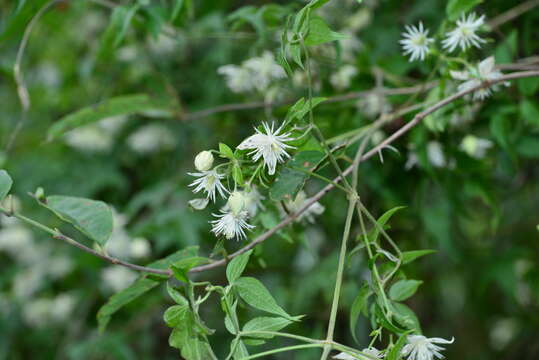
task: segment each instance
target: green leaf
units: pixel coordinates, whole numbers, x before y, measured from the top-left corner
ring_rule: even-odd
[[[385,360],[397,360],[401,359],[401,351],[405,344],[407,339],[408,333],[405,333],[401,335],[397,341],[391,348],[387,354],[385,358]]]
[[[189,338],[187,342],[184,345],[181,350],[181,356],[186,360],[217,360],[208,342],[201,338]]]
[[[253,250],[250,250],[238,256],[231,260],[226,269],[226,276],[230,284],[233,284],[235,280],[239,278],[242,274],[248,262]]]
[[[374,304],[374,310],[373,314],[376,319],[377,322],[385,328],[394,333],[399,334],[400,334],[406,331],[405,329],[401,329],[396,325],[389,319],[386,316],[378,304]]]
[[[377,222],[379,226],[376,226],[373,231],[373,235],[372,236],[371,241],[376,241],[379,235],[380,231],[379,229],[381,228],[383,229],[391,217],[398,211],[402,209],[406,208],[406,206],[397,206],[387,211],[378,218]]]
[[[52,211],[61,219],[72,224],[78,230],[101,245],[104,245],[111,236],[113,228],[113,219],[112,212],[109,206],[103,202],[83,198],[64,196],[48,196],[44,204],[39,202],[45,207]]]
[[[248,304],[254,308],[280,316],[295,321],[299,319],[292,317],[278,305],[270,293],[260,281],[251,277],[239,277],[234,283],[234,287],[237,291],[240,297]]]
[[[49,2],[46,0],[34,0],[30,1],[20,1],[13,13],[7,19],[2,15],[2,24],[0,34],[0,42],[5,43],[6,40],[14,36],[18,36],[22,34],[30,21],[40,9]]]
[[[328,99],[324,97],[318,97],[312,98],[311,103],[303,97],[297,101],[294,105],[292,105],[288,111],[286,118],[287,120],[291,121],[295,119],[300,120],[307,115],[310,109],[314,109],[318,105]]]
[[[477,5],[484,1],[482,0],[449,0],[446,7],[446,13],[450,21],[454,21],[458,19],[461,14],[467,12]]]
[[[530,125],[535,127],[539,127],[539,107],[533,102],[529,100],[524,100],[520,102],[520,113],[526,123]]]
[[[249,354],[244,342],[240,339],[239,338],[235,338],[231,343],[231,350],[233,350],[233,359],[236,360],[244,359],[244,358],[249,356]]]
[[[370,290],[369,284],[365,282],[361,288],[352,305],[350,312],[350,316],[349,320],[350,324],[350,330],[353,337],[356,342],[358,341],[356,335],[355,331],[358,319],[360,314],[367,314],[368,308],[368,300],[372,293]]]
[[[509,138],[510,131],[509,126],[510,119],[506,114],[502,114],[498,113],[491,117],[490,124],[490,131],[493,136],[500,146],[506,150],[506,151],[510,151]]]
[[[178,326],[181,322],[185,321],[186,315],[190,311],[188,305],[175,305],[170,307],[165,311],[164,316],[164,320],[166,324],[170,327],[174,327]]]
[[[389,293],[390,298],[395,301],[402,301],[407,299],[413,295],[417,291],[418,287],[424,282],[417,280],[400,280],[391,286]]]
[[[394,302],[392,303],[394,314],[395,312],[395,317],[398,323],[408,329],[412,330],[417,333],[421,334],[421,329],[419,321],[415,313],[409,307],[404,304]]]
[[[270,190],[270,196],[273,201],[280,201],[286,199],[293,199],[302,188],[309,175],[306,171],[309,171],[321,162],[324,158],[324,153],[317,151],[305,151],[297,153],[291,160],[289,160],[276,179]],[[303,168],[303,171],[298,170]]]
[[[247,322],[243,327],[242,332],[246,332],[269,331],[276,332],[289,325],[292,321],[291,320],[279,317],[280,318],[272,317],[257,317]],[[246,334],[245,336],[256,338],[269,339],[273,338],[273,335],[265,334]]]
[[[181,356],[186,360],[212,360],[216,358],[207,341],[198,333],[198,329],[196,324],[195,315],[188,308],[183,312],[181,321],[178,321],[169,338],[169,346],[176,348],[181,349]]]
[[[167,282],[167,291],[170,297],[179,305],[188,305],[189,303],[187,299],[176,289],[171,285],[170,286],[170,282]]]
[[[436,252],[436,250],[416,250],[414,251],[410,251],[402,252],[402,262],[403,264],[407,264],[412,262],[418,258],[419,258],[426,255],[431,254]]]
[[[127,31],[133,17],[140,7],[137,3],[132,6],[128,6],[124,5],[115,7],[111,13],[109,23],[100,40],[100,46],[98,52],[98,58],[102,60],[110,57],[114,49],[119,46],[125,37]]]
[[[160,100],[154,99],[145,94],[135,94],[116,97],[105,100],[101,103],[89,106],[67,115],[63,117],[51,126],[48,131],[47,136],[49,141],[57,138],[66,132],[75,128],[93,123],[108,117],[133,114],[148,111],[164,111],[171,114],[174,112],[174,108],[171,104],[164,100]]]
[[[187,275],[190,270],[194,267],[201,264],[210,262],[208,258],[196,256],[191,256],[193,257],[188,257],[180,259],[180,260],[175,262],[170,266],[176,279],[189,284],[189,279]]]
[[[318,45],[329,42],[345,39],[348,37],[344,35],[331,30],[323,19],[314,15],[310,20],[309,24],[308,33],[304,41],[305,45],[310,46]]]
[[[232,169],[232,175],[234,182],[240,186],[243,186],[244,181],[243,176],[243,174],[240,166],[236,164],[235,164]]]
[[[251,346],[258,346],[262,345],[266,343],[266,340],[258,339],[256,339],[246,338],[244,341],[245,344]]]
[[[118,47],[122,42],[125,36],[133,18],[140,7],[139,4],[136,3],[131,6],[127,8],[121,12],[121,18],[119,22],[119,27],[114,39],[114,47]]]
[[[533,136],[526,136],[519,139],[516,145],[516,150],[518,154],[524,157],[529,158],[539,158],[539,137]]]
[[[230,147],[227,145],[223,143],[219,143],[219,151],[221,156],[225,158],[234,159],[234,154]]]
[[[518,47],[518,35],[516,30],[512,30],[505,38],[495,49],[495,60],[496,64],[511,63],[515,57]]]
[[[171,23],[174,22],[186,4],[186,1],[184,0],[173,0],[174,5],[173,6],[169,20]]]
[[[11,178],[8,173],[4,170],[0,170],[0,202],[7,196],[12,186],[13,182]]]
[[[103,332],[109,322],[112,315],[124,306],[145,293],[157,286],[161,282],[148,278],[140,278],[127,288],[113,295],[107,302],[107,303],[100,308],[97,314],[97,318],[100,332]]]
[[[520,93],[521,91],[524,95],[531,96],[535,94],[539,88],[539,78],[537,77],[529,77],[531,78],[528,78],[518,79],[517,82]]]

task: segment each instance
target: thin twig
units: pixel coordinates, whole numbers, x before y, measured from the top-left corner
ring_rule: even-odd
[[[28,25],[25,30],[16,56],[16,60],[13,69],[15,82],[16,82],[18,96],[21,104],[22,109],[21,116],[10,136],[5,148],[6,153],[10,151],[17,137],[26,121],[27,115],[31,105],[30,97],[25,83],[23,74],[21,70],[21,64],[25,50],[27,46],[30,34],[40,18],[43,16],[48,9],[57,3],[64,1],[65,0],[51,0],[46,4],[37,12]]]
[[[61,240],[80,249],[81,250],[114,264],[120,265],[129,268],[133,270],[156,274],[170,276],[172,275],[171,271],[167,269],[164,270],[142,266],[130,263],[99,252],[82,244],[79,242],[63,234],[59,231],[46,226],[12,210],[0,207],[0,212],[7,216],[14,217],[26,223],[42,230],[46,232],[56,239]]]
[[[426,84],[422,84],[409,87],[397,88],[376,88],[369,90],[359,91],[331,97],[324,101],[322,104],[334,103],[357,99],[363,97],[373,94],[386,95],[384,96],[405,95],[417,93],[421,88],[425,91],[435,87],[438,83],[433,81]],[[275,107],[293,104],[296,100],[291,99],[278,102],[270,103],[261,101],[248,103],[237,103],[227,104],[199,111],[189,113],[184,116],[183,120],[194,120],[225,112],[250,110],[263,108],[269,106]]]
[[[539,5],[539,0],[530,0],[520,4],[497,16],[486,23],[491,29],[495,29],[503,24],[512,20],[530,10]]]

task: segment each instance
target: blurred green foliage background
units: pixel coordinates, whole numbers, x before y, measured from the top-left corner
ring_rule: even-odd
[[[279,47],[279,33],[288,15],[302,7],[302,1],[186,1],[175,15],[176,0],[139,1],[133,19],[127,23],[125,13],[111,22],[112,5],[132,9],[136,1],[76,1],[56,2],[33,28],[21,66],[32,102],[27,118],[11,149],[0,153],[0,166],[10,171],[22,212],[53,227],[61,224],[25,195],[41,186],[48,193],[101,199],[116,208],[116,229],[113,238],[118,256],[143,264],[190,245],[200,245],[202,254],[210,254],[216,241],[207,224],[212,209],[193,213],[186,204],[193,197],[188,186],[194,154],[223,142],[236,146],[260,120],[283,118],[287,107],[224,112],[200,118],[188,114],[225,104],[294,99],[306,95],[304,83],[285,80],[266,94],[236,95],[229,90],[216,68],[226,64],[235,64]],[[360,196],[375,216],[399,204],[408,206],[392,218],[390,232],[403,250],[434,249],[438,251],[409,266],[408,272],[425,283],[407,304],[418,314],[425,335],[457,338],[446,354],[449,359],[539,359],[539,274],[538,261],[539,187],[539,79],[519,80],[479,105],[469,106],[464,102],[434,117],[394,144],[401,153],[385,152],[383,165],[376,157],[360,166]],[[105,334],[98,334],[95,313],[109,296],[132,279],[133,275],[3,217],[0,232],[0,359],[171,359],[180,357],[167,343],[169,330],[162,321],[163,310],[172,303],[162,287],[131,303],[114,316]],[[387,88],[408,86],[424,82],[433,67],[433,63],[408,63],[397,44],[404,25],[421,21],[435,29],[444,21],[446,1],[365,0],[360,6],[357,1],[333,0],[319,11],[335,30],[351,34],[356,41],[349,58],[343,46],[322,45],[315,55],[320,95],[327,96],[374,88],[379,71]],[[327,211],[313,223],[293,224],[257,248],[247,272],[262,280],[285,309],[307,317],[288,331],[322,338],[329,313],[346,199],[335,192],[321,201]],[[13,70],[17,50],[28,22],[44,4],[44,0],[0,2],[0,139],[4,148],[22,115]],[[53,122],[70,113],[112,97],[143,93],[173,105],[174,111],[151,111],[115,118],[48,142],[46,134]],[[539,54],[539,8],[535,8],[489,33],[489,43],[473,54],[477,61],[494,54],[498,63],[510,63]],[[314,116],[327,139],[371,122],[357,99],[318,106]],[[364,257],[355,255],[347,267],[336,339],[354,346],[348,323],[348,311],[367,270]],[[208,325],[219,330],[211,339],[217,353],[226,353],[231,338],[224,331],[219,303],[209,301],[202,314]],[[459,150],[459,143],[469,133],[495,142],[484,158],[476,160]],[[355,65],[359,72],[347,89],[335,89],[328,80],[344,63]],[[475,9],[490,19],[518,5],[520,1],[488,0]],[[451,166],[435,167],[429,162],[427,150],[430,141],[439,142]],[[225,283],[223,268],[200,274],[194,278]],[[318,350],[278,355],[275,359],[313,359]],[[370,326],[363,317],[358,323],[359,341],[366,342]],[[406,170],[408,149],[414,147],[419,165]],[[409,96],[394,96],[383,99],[394,109],[405,102]],[[306,193],[312,194],[324,185],[314,178],[307,184]],[[402,117],[384,129],[388,135],[409,119]],[[463,125],[453,126],[453,117],[469,118]],[[226,242],[231,252],[243,243]],[[237,11],[247,4],[255,9]],[[330,168],[322,172],[332,177]]]

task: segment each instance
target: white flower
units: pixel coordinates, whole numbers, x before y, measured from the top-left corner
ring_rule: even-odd
[[[147,239],[143,238],[136,238],[131,241],[130,246],[130,254],[132,258],[145,258],[149,256],[151,252],[151,249],[150,244]]]
[[[381,359],[383,358],[383,353],[377,349],[373,347],[369,347],[362,350],[361,352],[368,356],[362,356],[358,354],[355,358],[354,356],[342,352],[332,357],[335,359],[344,360],[355,360],[360,359],[362,360]]]
[[[493,146],[492,140],[485,139],[479,138],[472,135],[467,135],[462,141],[459,147],[460,150],[466,153],[470,156],[477,159],[481,159],[485,157],[487,150]]]
[[[177,39],[173,37],[168,36],[161,33],[156,40],[153,36],[149,36],[147,40],[150,50],[160,57],[168,56],[172,56],[176,54],[180,51],[179,47],[181,46],[181,42]]]
[[[435,40],[428,37],[429,30],[424,28],[422,22],[420,22],[418,27],[414,26],[405,26],[406,32],[401,33],[405,39],[399,40],[403,48],[403,55],[411,55],[409,61],[419,60],[423,61],[428,53],[429,49],[429,44]]]
[[[285,158],[290,157],[290,156],[285,149],[294,148],[284,143],[294,140],[289,132],[281,134],[283,125],[276,130],[274,130],[274,125],[272,122],[271,128],[267,123],[263,122],[265,133],[255,128],[256,134],[249,137],[242,142],[237,148],[241,150],[249,149],[253,149],[253,151],[249,153],[252,157],[253,161],[258,161],[261,157],[263,158],[264,166],[268,168],[268,173],[273,176],[277,163],[283,162]]]
[[[443,47],[452,52],[459,46],[463,51],[472,46],[480,48],[481,44],[486,42],[485,40],[479,37],[476,32],[484,23],[485,16],[483,15],[477,19],[475,13],[470,13],[467,18],[464,14],[457,22],[457,27],[446,34],[446,38],[442,42]]]
[[[407,160],[404,167],[407,171],[419,164],[419,160],[418,156],[416,152],[412,150],[411,149],[408,153]]]
[[[439,352],[445,348],[435,345],[436,344],[451,344],[455,341],[453,337],[450,341],[442,338],[427,338],[421,335],[408,335],[407,340],[408,344],[404,346],[401,353],[403,356],[407,356],[407,360],[432,360],[433,358],[442,359],[443,355]]]
[[[77,299],[73,295],[64,293],[59,295],[53,300],[52,307],[50,311],[51,320],[58,322],[63,322],[67,320],[73,311],[77,302]]]
[[[254,57],[243,62],[241,66],[233,65],[225,65],[218,68],[217,72],[225,77],[227,85],[232,91],[237,93],[248,92],[254,90],[265,91],[270,85],[272,81],[281,79],[286,77],[286,73],[281,66],[277,64],[272,53],[266,50],[260,57]]]
[[[189,206],[193,209],[196,210],[201,210],[205,209],[209,202],[209,199],[205,198],[198,198],[188,201]]]
[[[228,191],[220,181],[226,176],[218,173],[215,169],[211,170],[193,173],[187,173],[192,176],[197,177],[189,186],[194,186],[195,188],[192,192],[197,193],[201,191],[206,191],[207,197],[213,201],[215,201],[215,196],[216,190],[223,198]]]
[[[9,226],[3,225],[4,226],[0,231],[0,253],[4,251],[8,253],[14,257],[20,258],[19,256],[24,252],[26,248],[33,246],[33,233],[28,229],[22,225],[17,223],[15,223]]]
[[[176,139],[167,127],[159,124],[150,124],[140,128],[128,137],[127,142],[128,145],[131,149],[140,154],[148,154],[162,150],[170,150],[175,147],[177,143]]]
[[[376,92],[368,93],[364,98],[362,98],[358,101],[356,105],[357,109],[370,118],[376,118],[378,115],[383,114],[390,112],[392,108],[391,104],[387,101],[386,97]]]
[[[278,80],[286,77],[286,74],[284,70],[280,65],[276,63],[273,54],[266,50],[260,57],[255,57],[247,60],[243,63],[243,67],[250,71],[250,74],[254,87],[260,91],[266,90],[269,86],[272,80]]]
[[[219,219],[210,221],[212,225],[212,232],[217,236],[224,235],[227,239],[231,239],[236,238],[240,240],[246,237],[245,229],[250,230],[255,226],[248,224],[247,220],[248,218],[248,212],[244,210],[237,214],[235,214],[231,211],[221,211],[221,214],[212,214]]]
[[[478,86],[485,82],[491,81],[499,79],[503,75],[500,71],[495,69],[495,61],[493,55],[480,62],[477,66],[477,68],[469,71],[450,71],[451,76],[455,79],[465,81],[458,86],[458,91],[464,91]],[[489,96],[493,90],[497,90],[498,86],[493,86],[479,89],[474,92],[473,99],[478,100],[483,100]],[[503,83],[507,86],[509,83]]]
[[[128,219],[126,215],[119,213],[114,209],[112,209],[113,221],[113,230],[110,238],[105,245],[105,249],[108,254],[114,257],[122,259],[129,260],[130,254],[130,246],[131,240],[126,228],[126,224],[128,223]]]
[[[340,32],[347,37],[340,40],[342,55],[343,60],[351,62],[354,62],[356,58],[358,52],[362,49],[363,45],[362,43],[354,32],[348,29],[344,29]]]
[[[28,325],[35,327],[41,327],[45,326],[48,322],[50,315],[51,310],[53,307],[53,300],[45,298],[40,299],[33,300],[24,305],[23,310],[22,309],[24,319]]]
[[[343,65],[338,71],[331,75],[330,82],[335,89],[342,90],[347,89],[350,85],[352,78],[357,75],[358,72],[356,67],[351,65]]]
[[[194,162],[195,168],[199,171],[206,171],[211,169],[213,164],[214,158],[211,152],[209,151],[203,151],[196,155]]]
[[[245,209],[249,214],[250,217],[254,217],[257,213],[259,208],[265,211],[265,208],[261,202],[266,198],[262,196],[255,186],[251,186],[250,190],[244,190],[243,192],[245,203]]]
[[[88,125],[73,130],[65,134],[64,139],[68,145],[80,151],[101,153],[109,151],[113,144],[113,140],[112,136],[96,126]]]
[[[427,156],[429,161],[434,167],[441,168],[445,167],[447,164],[446,158],[444,154],[442,146],[439,142],[435,141],[430,141],[427,145]]]
[[[112,265],[104,269],[101,274],[102,279],[104,284],[106,288],[114,292],[120,291],[126,288],[137,278],[137,274],[133,271],[123,266]]]
[[[303,208],[304,205],[310,200],[304,191],[300,191],[296,196],[294,200],[290,200],[285,202],[285,206],[288,213],[292,214],[296,213]],[[304,219],[313,224],[315,221],[314,217],[320,215],[325,211],[325,207],[318,202],[315,202],[301,214],[297,217],[296,221],[298,222]],[[285,215],[285,213],[282,214]]]
[[[112,147],[114,143],[114,137],[121,128],[127,119],[125,116],[116,116],[112,117],[106,118],[96,123],[80,127],[72,130],[65,134],[64,141],[70,146],[80,151],[101,153],[108,152]]]
[[[233,213],[237,214],[244,210],[245,208],[245,197],[244,192],[240,191],[234,191],[229,197],[228,201],[227,202],[228,207],[232,210]]]
[[[221,75],[225,76],[227,87],[228,85],[229,89],[236,93],[247,92],[253,90],[254,86],[252,79],[251,74],[249,70],[240,66],[232,65],[225,65],[218,68],[217,72]]]

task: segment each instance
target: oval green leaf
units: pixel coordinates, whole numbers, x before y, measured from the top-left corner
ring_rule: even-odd
[[[113,221],[112,212],[109,206],[103,202],[83,198],[64,196],[51,196],[47,197],[45,206],[56,214],[61,219],[72,224],[76,228],[91,239],[102,245],[110,238],[113,228]]]

